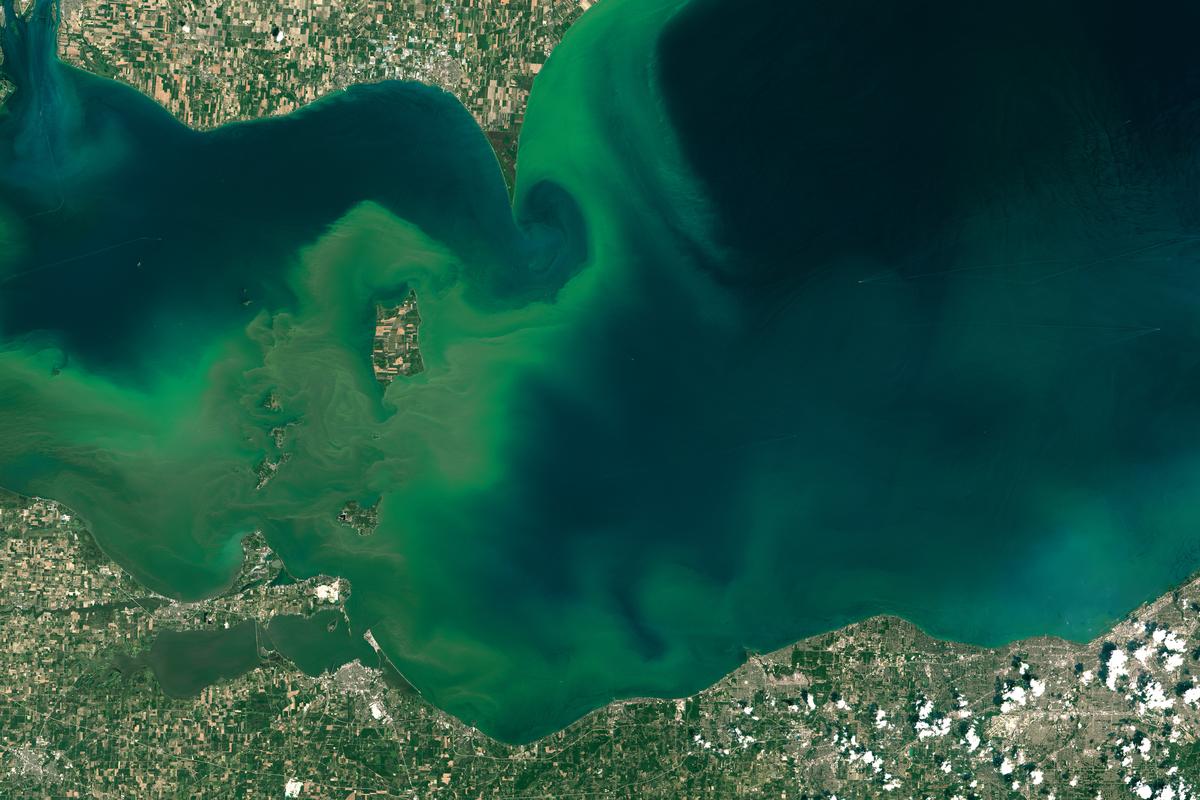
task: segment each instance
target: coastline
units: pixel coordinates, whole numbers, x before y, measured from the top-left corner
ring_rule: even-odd
[[[0,502],[0,599],[12,607],[0,638],[0,686],[8,700],[0,709],[8,770],[0,770],[0,790],[31,797],[62,796],[78,786],[100,791],[153,782],[160,794],[185,785],[191,797],[277,797],[282,787],[297,797],[385,796],[504,799],[619,797],[714,800],[780,790],[856,796],[959,794],[1002,797],[1014,784],[1072,799],[1171,790],[1176,798],[1190,797],[1200,775],[1186,755],[1200,738],[1200,693],[1186,651],[1200,634],[1200,580],[1151,602],[1087,646],[1047,637],[1023,640],[1002,648],[978,648],[935,640],[901,619],[881,615],[766,653],[750,654],[745,663],[698,693],[674,699],[632,698],[612,702],[533,742],[506,744],[468,726],[359,660],[314,677],[271,655],[247,673],[225,678],[188,697],[164,696],[137,666],[159,629],[210,632],[265,607],[269,595],[306,597],[310,610],[328,609],[329,583],[304,581],[223,601],[155,606],[121,569],[112,569],[75,517],[53,502],[2,496]],[[88,734],[66,761],[47,748],[82,731]],[[87,611],[64,630],[55,609]],[[64,656],[31,660],[21,652],[60,648]],[[34,607],[12,599],[33,593],[41,599]],[[264,578],[262,559],[255,559],[249,573]],[[114,758],[126,769],[99,772]],[[189,773],[189,763],[205,763],[202,775]]]
[[[751,665],[779,661],[797,648],[810,648],[827,641],[851,638],[862,630],[877,628],[900,628],[917,639],[932,645],[947,646],[994,654],[1042,646],[1098,651],[1121,628],[1161,609],[1185,592],[1200,596],[1200,569],[1190,577],[1131,609],[1102,630],[1085,639],[1076,640],[1050,634],[1026,636],[997,644],[982,644],[938,636],[929,632],[919,624],[899,614],[881,612],[766,649],[745,648],[743,662],[708,685],[690,693],[641,694],[612,699],[602,704],[582,703],[587,709],[571,722],[536,736],[516,741],[509,741],[491,736],[485,731],[460,718],[459,723],[494,741],[509,746],[530,745],[580,725],[615,708],[661,702],[681,702],[704,694],[733,679]],[[193,606],[235,595],[248,563],[244,561],[224,588],[203,597],[185,599],[161,594],[143,583],[108,553],[87,527],[86,521],[72,510],[50,498],[25,496],[0,486],[0,504],[17,504],[48,503],[69,513],[97,551],[121,570],[149,596],[171,603]],[[366,639],[386,667],[399,681],[403,688],[443,714],[453,717],[430,700],[405,676],[403,671],[372,639]],[[297,581],[334,580],[345,584],[347,597],[353,589],[352,584],[343,578],[323,574],[299,577],[287,572],[290,578]],[[245,546],[247,539],[262,538],[257,531],[239,537],[239,544]],[[362,636],[371,637],[368,628]],[[248,558],[250,550],[245,550],[244,557]]]

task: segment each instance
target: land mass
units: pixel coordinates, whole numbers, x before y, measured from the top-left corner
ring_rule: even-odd
[[[224,595],[186,604],[148,591],[102,554],[73,512],[52,501],[8,495],[0,503],[0,692],[0,798],[98,797],[136,792],[139,797],[355,798],[376,797],[549,798],[912,797],[979,798],[1014,797],[1179,799],[1193,797],[1200,774],[1200,645],[1200,578],[1134,611],[1105,635],[1084,645],[1045,637],[990,649],[936,640],[899,618],[877,617],[764,654],[749,654],[743,666],[709,688],[687,698],[616,701],[554,734],[524,746],[501,743],[429,704],[396,673],[365,633],[366,655],[308,673],[262,638],[252,669],[180,692],[165,693],[152,656],[158,637],[206,634],[201,644],[242,626],[273,631],[273,620],[339,619],[352,586],[333,575],[291,580],[260,536],[246,538],[244,567]],[[203,645],[191,657],[205,663]]]
[[[63,3],[58,46],[63,62],[126,83],[154,99],[187,125],[204,130],[229,122],[285,114],[349,85],[392,79],[421,81],[450,91],[466,106],[491,140],[509,184],[513,186],[517,141],[533,79],[570,25],[592,4],[584,0],[453,0],[442,4],[417,0],[372,0],[344,5],[317,0],[67,0]]]
[[[0,512],[0,693],[0,797],[140,796],[349,797],[878,797],[1124,797],[1160,800],[1193,797],[1198,773],[1200,581],[1193,581],[1139,609],[1103,636],[1084,645],[1046,637],[988,649],[934,640],[903,620],[880,616],[767,654],[749,654],[743,666],[706,690],[684,698],[627,700],[605,706],[559,732],[522,746],[499,742],[429,704],[397,675],[366,635],[348,643],[344,603],[353,586],[339,576],[289,577],[260,536],[245,540],[245,567],[225,594],[186,604],[147,590],[103,556],[72,512],[48,500],[9,498]],[[86,3],[64,5],[60,43],[67,61],[132,84],[194,127],[283,113],[351,82],[410,77],[440,84],[458,95],[501,149],[514,147],[528,85],[545,53],[515,54],[505,36],[548,50],[582,3],[366,6],[338,9],[316,0],[311,5],[169,6]],[[352,533],[369,534],[376,522],[374,507],[349,500],[339,518]],[[411,343],[400,315],[378,316],[389,358]],[[285,621],[304,631],[299,639],[335,650],[328,660],[284,644]],[[283,455],[263,461],[255,476],[262,489],[277,471]]]

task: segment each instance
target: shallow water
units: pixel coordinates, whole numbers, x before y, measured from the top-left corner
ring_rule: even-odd
[[[299,615],[279,615],[272,618],[265,630],[265,639],[268,646],[292,662],[308,675],[315,676],[334,671],[341,666],[356,660],[369,667],[378,667],[381,661],[363,638],[352,634],[340,611],[325,610],[307,617]]]
[[[158,635],[150,649],[138,659],[138,663],[146,665],[151,669],[164,693],[173,697],[194,697],[209,685],[236,677],[256,667],[260,661],[259,645],[256,622],[246,621],[228,628],[175,631],[164,631]]]
[[[605,0],[578,23],[538,77],[522,137],[514,215],[485,137],[451,97],[422,86],[388,83],[340,93],[290,117],[191,133],[132,90],[55,65],[46,19],[5,30],[6,66],[20,87],[0,123],[0,485],[61,499],[85,518],[106,550],[153,588],[187,598],[219,591],[235,571],[244,533],[261,528],[294,575],[339,574],[351,580],[354,634],[369,628],[404,675],[432,702],[506,740],[532,739],[617,696],[691,693],[738,663],[746,648],[767,648],[880,611],[903,614],[938,635],[993,644],[1036,633],[1085,639],[1200,566],[1196,535],[1198,400],[1196,104],[1200,80],[1180,40],[1200,12],[1181,2],[1129,21],[1115,2],[1050,13],[1032,3],[967,9],[940,2],[888,14],[858,2],[830,11],[795,3],[755,16],[728,2],[665,3]],[[425,373],[381,389],[369,370],[373,306],[412,288],[418,292]],[[347,500],[381,503],[378,532],[361,538],[335,520]],[[289,461],[257,492],[254,465],[287,453]],[[269,432],[290,423],[280,453]]]

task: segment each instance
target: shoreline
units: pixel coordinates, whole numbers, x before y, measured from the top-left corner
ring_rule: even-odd
[[[494,742],[509,747],[521,747],[536,744],[619,708],[659,702],[685,702],[712,691],[753,664],[776,661],[790,651],[819,644],[823,640],[850,639],[858,632],[881,627],[896,627],[907,630],[917,638],[940,645],[973,650],[979,655],[997,655],[1004,651],[1026,649],[1031,645],[1048,645],[1076,649],[1101,648],[1121,625],[1137,619],[1139,615],[1163,605],[1188,589],[1200,587],[1200,570],[1196,570],[1186,579],[1132,608],[1095,635],[1085,640],[1074,640],[1052,634],[1040,634],[1012,639],[996,645],[987,645],[935,635],[905,616],[891,612],[882,612],[792,640],[780,646],[761,649],[747,647],[739,664],[713,681],[690,693],[639,694],[613,698],[601,704],[583,703],[588,709],[568,723],[532,737],[512,741],[492,735],[468,720],[461,719],[429,699],[404,673],[385,651],[375,643],[369,628],[362,635],[381,660],[380,672],[386,678],[389,672],[400,682],[394,688],[411,694],[441,714],[454,718],[463,726]],[[236,586],[245,564],[246,552],[241,565],[223,589],[201,598],[185,599],[163,594],[146,585],[138,576],[110,555],[93,535],[84,518],[74,510],[51,498],[23,495],[0,486],[0,505],[28,505],[39,502],[49,503],[69,513],[101,555],[149,594],[177,604],[196,604],[227,598],[236,594]],[[297,581],[326,577],[345,582],[353,592],[353,586],[341,576],[319,575],[298,578],[283,565],[282,570]],[[239,538],[240,542],[256,534],[252,532]]]

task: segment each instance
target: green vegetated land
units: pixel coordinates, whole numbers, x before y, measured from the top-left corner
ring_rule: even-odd
[[[366,634],[431,704],[498,740],[534,743],[619,698],[690,696],[759,652],[881,613],[897,614],[944,638],[993,645],[1045,633],[1085,642],[1195,570],[1195,241],[1196,72],[1187,65],[1200,8],[1182,2],[1133,21],[1118,2],[879,11],[874,3],[780,5],[778,16],[749,14],[731,2],[605,1],[581,17],[537,76],[523,128],[513,202],[486,136],[457,99],[431,87],[389,82],[349,88],[287,116],[194,132],[132,89],[58,64],[53,2],[20,17],[6,4],[3,69],[15,87],[0,122],[0,485],[70,506],[118,564],[164,598],[197,602],[227,589],[242,567],[245,536],[258,531],[297,583],[332,575],[352,586],[335,652]],[[420,298],[422,370],[381,385],[371,363],[377,311],[410,295]],[[234,627],[234,644],[209,666],[151,649],[133,656],[164,671],[177,661],[227,677],[263,656],[259,627]],[[1159,674],[1109,700],[1157,706],[1153,682],[1181,709],[1189,687],[1164,660]],[[352,505],[374,509],[368,536],[338,518]],[[733,729],[710,749],[738,753],[754,714]],[[1016,775],[1030,760],[1004,750],[997,772]],[[1077,659],[1107,689],[1099,654]],[[175,695],[205,681],[181,675]],[[885,764],[880,781],[909,774]]]
[[[1200,583],[1191,583],[1140,609],[1103,637],[1083,646],[1045,637],[993,649],[937,641],[897,618],[879,617],[757,656],[703,692],[678,700],[627,700],[602,707],[564,729],[528,745],[504,745],[432,706],[374,654],[353,653],[338,624],[353,586],[333,578],[280,581],[280,563],[258,537],[246,542],[247,563],[231,591],[210,600],[182,604],[146,590],[101,554],[73,514],[58,504],[9,497],[0,506],[0,693],[0,797],[278,798],[663,798],[943,796],[969,798],[1024,797],[1191,797],[1200,774],[1200,687],[1195,684],[1200,616]],[[229,633],[234,647],[248,630],[307,629],[309,647],[294,663],[261,639],[256,667],[236,677],[222,676],[210,649],[195,646]],[[185,696],[166,695],[155,676],[154,650],[179,645],[214,682]],[[312,671],[314,650],[340,649],[345,664]]]

